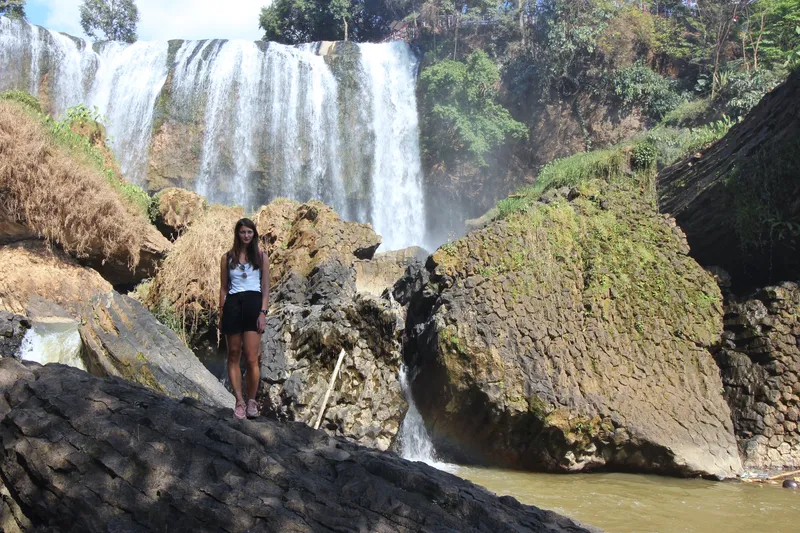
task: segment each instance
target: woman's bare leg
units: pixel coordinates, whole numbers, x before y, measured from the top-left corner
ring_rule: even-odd
[[[245,380],[246,380],[248,400],[255,399],[260,380],[259,355],[261,336],[259,333],[252,331],[246,331],[244,334],[244,350],[246,370]]]
[[[227,353],[227,368],[229,381],[237,403],[244,403],[242,391],[242,379],[240,365],[240,361],[242,353],[242,344],[243,338],[242,334],[226,335]]]

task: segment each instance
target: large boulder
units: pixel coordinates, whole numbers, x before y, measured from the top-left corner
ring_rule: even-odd
[[[23,315],[27,314],[28,303],[32,296],[36,296],[50,300],[65,308],[76,318],[80,316],[81,310],[94,296],[111,290],[111,285],[95,271],[80,265],[68,255],[38,240],[28,240],[0,247],[0,309]]]
[[[800,105],[800,71],[796,70],[785,83],[766,95],[739,124],[733,126],[725,136],[703,152],[695,153],[661,172],[657,178],[659,210],[674,216],[686,235],[694,256],[702,265],[718,265],[730,273],[737,291],[800,278],[800,256],[795,245],[800,236]]]
[[[764,288],[747,298],[732,299],[726,302],[724,344],[715,356],[720,366],[727,400],[731,407],[734,424],[745,468],[758,470],[787,468],[800,469],[800,285],[786,282],[780,285]]]
[[[273,302],[262,342],[263,350],[261,374],[263,385],[261,394],[268,406],[280,417],[314,424],[323,408],[322,430],[383,451],[394,443],[407,405],[398,380],[401,361],[402,312],[399,305],[391,301],[357,293],[353,269],[334,257],[313,269],[308,278],[291,271],[273,291]],[[346,352],[327,406],[322,405],[340,350]]]
[[[94,298],[83,314],[84,325],[79,330],[86,349],[85,362],[88,371],[97,376],[117,376],[176,398],[187,396],[200,400],[210,405],[233,407],[235,399],[183,343],[175,333],[159,322],[136,300],[112,291]]]
[[[160,232],[166,237],[174,240],[187,229],[190,223],[201,215],[207,206],[204,198],[197,193],[183,189],[171,187],[159,191],[153,198],[156,215],[155,223]]]
[[[438,452],[455,460],[552,471],[576,471],[600,468],[728,478],[741,470],[729,409],[722,396],[719,372],[709,350],[722,334],[721,294],[713,279],[689,255],[685,239],[675,224],[654,212],[640,193],[639,184],[621,179],[610,185],[594,180],[568,192],[568,198],[553,197],[437,249],[415,281],[404,279],[395,292],[408,307],[405,356],[413,376],[412,391]]]
[[[306,276],[318,265],[324,262],[334,255],[348,267],[359,259],[371,259],[381,242],[380,236],[376,234],[371,225],[343,221],[332,208],[320,202],[313,201],[302,204],[287,200],[278,200],[261,208],[254,217],[259,233],[265,244],[270,256],[271,280],[278,283],[288,271],[295,271],[298,275]]]
[[[366,449],[298,424],[283,424],[273,421],[235,421],[227,410],[216,409],[189,399],[179,402],[117,379],[100,380],[74,369],[53,365],[24,367],[12,359],[0,359],[0,492],[4,531],[41,530],[79,531],[87,533],[113,531],[168,531],[292,532],[367,531],[374,532],[451,531],[500,533],[597,531],[554,513],[522,504],[508,496],[499,498],[474,484],[419,463],[409,463],[392,454]]]

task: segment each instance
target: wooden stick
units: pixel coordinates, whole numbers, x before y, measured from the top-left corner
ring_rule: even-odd
[[[318,417],[314,425],[314,429],[319,429],[328,400],[331,393],[334,387],[335,381],[344,357],[345,355],[345,351],[343,348],[340,353],[332,375],[330,381],[329,386],[327,390],[321,405]]]
[[[767,478],[769,480],[775,480],[800,474],[800,470],[797,470],[793,471],[780,474]]]

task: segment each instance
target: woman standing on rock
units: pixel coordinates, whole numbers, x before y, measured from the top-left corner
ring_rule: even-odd
[[[258,359],[261,335],[265,328],[269,297],[269,263],[258,247],[259,238],[255,224],[249,218],[242,218],[235,224],[233,248],[222,256],[220,267],[220,293],[218,326],[226,337],[228,375],[236,400],[234,415],[237,419],[253,418],[259,415],[255,400],[260,378],[259,363]],[[243,348],[246,367],[246,386],[248,399],[246,405],[243,396],[240,363]]]

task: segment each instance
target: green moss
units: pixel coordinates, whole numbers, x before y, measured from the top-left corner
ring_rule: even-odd
[[[0,100],[5,100],[19,103],[27,107],[31,110],[37,113],[42,113],[42,108],[38,98],[26,92],[22,91],[11,90],[11,91],[0,92]]]
[[[528,411],[535,416],[538,420],[544,420],[548,413],[548,405],[537,395],[533,394],[527,398],[528,407]]]

